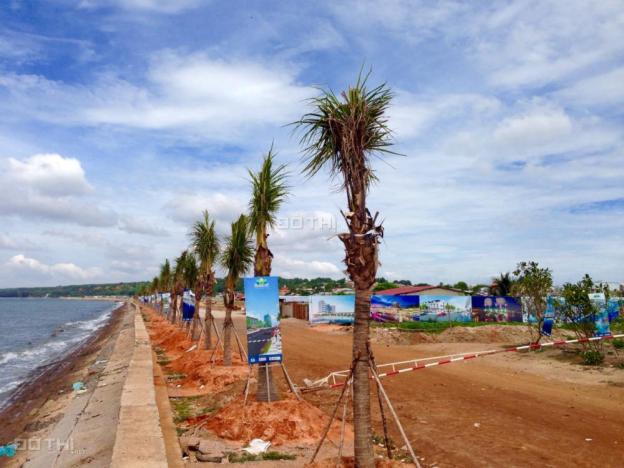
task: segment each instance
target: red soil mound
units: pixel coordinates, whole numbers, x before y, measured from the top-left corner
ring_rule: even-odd
[[[296,444],[307,444],[312,445],[318,442],[327,423],[329,417],[318,408],[305,401],[298,401],[293,397],[271,403],[262,403],[248,400],[247,405],[243,406],[242,398],[235,400],[220,410],[213,416],[199,418],[206,428],[212,431],[219,437],[230,440],[245,443],[255,438],[271,441],[273,445]],[[327,437],[335,443],[339,443],[341,426],[341,421],[335,419]],[[346,424],[345,431],[345,443],[353,444],[353,431],[350,424]],[[192,424],[201,422],[188,420]]]
[[[148,324],[148,331],[153,344],[164,350],[167,356],[171,361],[166,367],[175,373],[184,374],[183,378],[171,383],[174,387],[184,389],[198,389],[202,393],[218,393],[234,382],[247,378],[248,372],[247,363],[243,361],[237,351],[236,343],[233,343],[232,367],[223,367],[223,351],[219,348],[215,353],[212,364],[211,359],[213,351],[194,348],[193,352],[188,350],[195,344],[188,338],[187,333],[169,322],[161,315],[151,312]]]
[[[214,393],[222,391],[228,386],[240,380],[246,379],[250,369],[237,357],[233,357],[233,365],[228,367],[220,365],[211,365],[210,360],[213,351],[207,350],[195,350],[191,352],[185,353],[170,363],[167,368],[179,373],[184,374],[185,378],[177,382],[183,388],[193,387],[196,388],[203,387],[201,392]],[[217,364],[222,364],[222,352],[219,352],[220,357],[217,361]]]

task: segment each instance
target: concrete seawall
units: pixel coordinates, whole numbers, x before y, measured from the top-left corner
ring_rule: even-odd
[[[133,304],[135,311],[135,343],[126,381],[123,387],[119,419],[111,466],[116,467],[167,467],[165,444],[160,424],[154,384],[154,373],[152,355],[149,339],[141,314],[137,305]]]

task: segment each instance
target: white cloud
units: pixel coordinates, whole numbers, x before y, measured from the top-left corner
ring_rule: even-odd
[[[28,239],[23,237],[17,239],[13,236],[6,234],[0,233],[0,250],[22,250],[24,249],[33,250],[37,249],[36,245]]]
[[[97,268],[82,268],[72,263],[57,263],[49,265],[41,262],[36,259],[27,257],[22,254],[19,254],[12,257],[5,263],[5,267],[11,270],[21,271],[26,273],[30,272],[50,277],[58,278],[58,277],[75,280],[90,280],[98,277],[102,275],[101,269]]]
[[[330,262],[314,260],[306,261],[289,257],[285,255],[280,255],[273,260],[274,270],[279,271],[279,275],[285,277],[290,278],[298,276],[311,277],[321,276],[328,277],[340,277],[344,276],[341,270],[334,264]]]
[[[116,6],[126,10],[132,10],[142,12],[150,12],[170,14],[180,13],[187,10],[195,8],[202,4],[201,0],[82,0],[79,5],[83,8],[94,8],[106,6]]]
[[[79,160],[72,158],[67,158],[57,154],[36,154],[22,161],[12,158],[8,158],[8,177],[27,185],[41,194],[55,196],[79,195],[94,191],[92,186],[87,182],[84,171]]]
[[[164,208],[168,213],[170,218],[186,225],[190,228],[191,224],[201,219],[203,210],[208,210],[211,217],[216,220],[217,228],[221,233],[225,233],[229,232],[229,224],[234,221],[243,213],[247,212],[247,206],[238,193],[234,193],[226,194],[218,192],[210,195],[204,194],[178,194],[165,204]]]
[[[600,73],[580,80],[556,93],[556,96],[566,102],[569,106],[574,107],[582,106],[585,107],[608,106],[621,106],[624,101],[624,67],[619,67],[604,73]]]
[[[22,160],[10,158],[5,161],[0,160],[0,169],[4,165],[4,169],[0,174],[0,214],[16,216],[25,219],[44,219],[61,222],[67,222],[87,226],[114,226],[117,222],[117,214],[112,210],[100,206],[89,197],[84,197],[93,191],[78,160],[71,158],[65,158],[57,154],[38,154]]]
[[[529,147],[540,146],[556,142],[570,135],[572,128],[572,123],[570,117],[563,111],[559,109],[533,109],[527,113],[510,117],[503,120],[497,127],[494,133],[494,137],[497,142],[502,145],[515,148],[528,146]]]
[[[170,235],[167,230],[158,226],[153,226],[147,221],[139,217],[131,216],[123,216],[120,220],[119,229],[128,233],[140,234],[158,237],[166,237]]]
[[[223,60],[203,54],[180,54],[170,51],[154,55],[142,87],[107,74],[103,75],[91,86],[69,85],[39,76],[10,74],[0,75],[0,90],[4,87],[13,97],[5,102],[15,114],[50,122],[68,125],[109,126],[148,130],[167,130],[175,133],[175,138],[223,140],[241,137],[266,126],[282,126],[298,117],[306,99],[317,94],[313,88],[299,85],[296,80],[296,70],[280,64],[245,60]]]

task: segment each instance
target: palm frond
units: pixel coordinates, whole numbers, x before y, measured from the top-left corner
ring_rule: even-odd
[[[248,271],[253,262],[254,256],[253,245],[249,235],[249,218],[242,214],[231,226],[231,234],[226,239],[225,245],[221,257],[221,266],[227,271],[226,282],[231,286],[235,284],[236,280]]]
[[[215,221],[210,218],[208,211],[204,211],[202,220],[195,222],[190,232],[191,246],[199,261],[200,265],[201,274],[205,274],[209,273],[218,258],[220,247],[220,242],[215,227]]]
[[[385,83],[371,89],[366,88],[369,74],[363,77],[361,73],[356,84],[338,96],[332,90],[322,90],[321,95],[309,100],[315,110],[306,114],[294,124],[302,133],[300,140],[304,148],[305,173],[310,177],[318,173],[322,168],[327,167],[332,178],[342,177],[340,188],[347,190],[347,195],[361,189],[366,191],[376,178],[371,165],[371,156],[379,156],[386,153],[397,154],[390,150],[392,144],[391,131],[388,125],[387,111],[394,95]]]

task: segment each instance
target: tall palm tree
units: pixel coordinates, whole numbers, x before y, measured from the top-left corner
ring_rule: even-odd
[[[208,211],[204,211],[202,220],[198,221],[194,224],[190,235],[192,248],[199,261],[199,272],[201,288],[199,297],[196,291],[196,301],[199,305],[202,296],[206,295],[206,311],[204,320],[205,340],[205,345],[206,349],[212,349],[212,336],[213,318],[211,308],[211,299],[216,281],[214,266],[218,258],[220,247],[219,239],[216,233],[215,225],[215,221],[210,219]]]
[[[183,294],[185,285],[184,282],[184,271],[186,264],[186,258],[188,253],[185,249],[175,260],[174,270],[173,271],[171,284],[172,288],[171,297],[172,295],[172,311],[171,322],[175,324],[179,320],[178,314],[180,311],[180,305],[178,299],[180,297],[180,303]]]
[[[223,294],[224,302],[226,313],[223,327],[223,333],[224,355],[223,361],[225,366],[232,366],[231,334],[233,325],[231,316],[234,306],[235,290],[236,282],[252,266],[254,254],[252,243],[249,234],[249,222],[247,216],[241,215],[231,226],[231,234],[226,239],[226,243],[221,256],[221,266],[226,270],[225,287]]]
[[[498,278],[493,278],[492,284],[489,288],[489,294],[496,296],[506,296],[510,295],[513,285],[513,280],[508,272],[506,273],[501,273]]]
[[[305,156],[305,171],[310,177],[316,174],[323,168],[327,168],[331,176],[340,180],[340,188],[346,192],[348,210],[343,216],[350,232],[338,235],[345,247],[347,272],[355,287],[356,300],[353,339],[353,401],[355,441],[355,462],[358,467],[374,467],[370,407],[369,365],[370,361],[369,322],[371,289],[375,281],[378,264],[378,246],[384,230],[367,208],[366,199],[371,183],[376,179],[371,163],[372,156],[390,152],[391,132],[387,124],[386,113],[393,97],[390,89],[384,84],[371,89],[367,89],[367,78],[360,75],[356,84],[338,96],[331,91],[323,91],[320,96],[312,99],[313,111],[303,116],[296,124],[303,132],[301,139]]]
[[[286,183],[287,174],[285,165],[274,166],[274,155],[272,146],[265,156],[260,170],[256,173],[248,170],[252,186],[252,194],[249,204],[249,227],[255,233],[256,247],[254,262],[254,276],[270,276],[273,255],[268,247],[268,229],[275,227],[277,214],[288,194],[288,187]],[[258,368],[258,389],[256,395],[257,401],[276,401],[280,399],[270,368],[267,364],[260,364]],[[270,388],[266,385],[268,379],[271,383]]]

